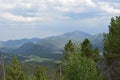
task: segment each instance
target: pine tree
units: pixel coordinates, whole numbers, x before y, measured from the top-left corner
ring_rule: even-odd
[[[63,52],[64,56],[64,60],[68,60],[68,58],[72,53],[73,51],[74,53],[74,45],[72,41],[70,39],[66,45],[65,43],[64,51]]]
[[[68,63],[67,64],[65,68],[65,77],[66,79],[64,80],[104,80],[104,79],[103,75],[98,72],[100,71],[98,71],[95,63],[92,59],[88,59],[84,57],[81,57],[81,55],[77,53],[75,53],[75,54],[69,57],[70,58]]]
[[[48,75],[47,68],[43,66],[37,66],[35,69],[35,71],[33,75],[33,80],[48,80]]]
[[[72,41],[70,41],[66,44],[64,48],[64,53],[65,51],[64,56],[66,57],[65,59],[67,60],[66,64],[61,65],[63,66],[63,70],[64,76],[63,78],[66,80],[104,80],[104,78],[99,72],[97,69],[96,63],[100,57],[99,54],[98,48],[93,49],[92,45],[88,39],[86,39],[82,42],[84,43],[81,43],[81,48],[78,46],[73,44]]]
[[[107,63],[109,68],[111,69],[111,72],[112,76],[111,76],[113,80],[120,80],[120,73],[118,69],[119,66],[117,65],[120,65],[120,16],[115,17],[117,18],[112,18],[109,26],[109,33],[104,35],[104,53],[105,59]]]
[[[93,53],[92,50],[92,45],[88,39],[86,38],[81,44],[81,52],[82,52],[84,57],[91,58]]]
[[[82,56],[88,58],[92,59],[96,62],[98,62],[100,60],[100,56],[98,48],[93,49],[93,47],[90,41],[86,38],[81,44],[81,48]]]
[[[102,61],[101,60],[100,54],[98,48],[95,48],[93,51],[93,58],[92,59],[97,63],[98,61]]]
[[[16,57],[14,57],[9,67],[8,68],[7,80],[25,80],[25,76],[23,71],[22,70],[20,65]]]
[[[104,52],[105,54],[114,55],[115,56],[116,54],[116,56],[120,55],[120,16],[118,17],[115,18],[117,19],[112,18],[111,21],[110,25],[109,26],[109,33],[107,34],[105,34],[104,39]]]

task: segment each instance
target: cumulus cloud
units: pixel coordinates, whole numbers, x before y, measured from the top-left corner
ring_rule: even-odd
[[[10,13],[2,13],[4,14],[0,14],[0,17],[5,18],[7,20],[13,21],[18,22],[16,21],[21,22],[35,22],[39,20],[44,20],[42,18],[32,17],[27,17],[16,15],[14,15]]]
[[[21,3],[16,4],[20,6],[20,7],[27,8],[28,9],[32,7],[32,4],[30,3],[25,3],[21,2]]]
[[[116,6],[120,5],[120,3],[119,3],[112,5],[114,6],[110,5],[110,3],[105,2],[101,2],[97,4],[101,5],[100,6],[100,8],[108,13],[113,14],[120,14],[120,8],[115,8],[114,5]]]
[[[47,0],[50,2],[54,4],[59,4],[63,6],[72,6],[76,7],[82,5],[87,5],[88,6],[95,7],[96,6],[94,2],[91,0]],[[83,3],[84,3],[85,4],[83,4]]]
[[[108,2],[97,0],[10,0],[12,1],[5,0],[1,0],[0,3],[0,9],[3,11],[0,11],[1,16],[0,17],[4,18],[4,19],[13,21],[18,22],[31,22],[46,21],[44,20],[48,21],[52,20],[54,21],[58,21],[63,19],[64,20],[69,20],[71,16],[65,15],[68,14],[75,13],[72,17],[77,14],[88,14],[89,12],[89,15],[103,13],[108,12],[106,13],[113,14],[120,14],[120,6],[119,8],[120,3],[111,2],[113,3],[111,5],[110,2]],[[98,12],[100,13],[97,13]]]
[[[12,9],[16,7],[16,5],[7,3],[0,3],[0,9]]]
[[[55,6],[53,6],[56,10],[64,12],[69,12],[80,13],[85,11],[87,7],[88,8],[91,7],[92,8],[96,7],[96,4],[91,0],[47,0],[53,5]]]

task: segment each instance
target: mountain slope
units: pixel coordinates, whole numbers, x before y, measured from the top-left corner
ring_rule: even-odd
[[[26,43],[12,52],[19,54],[24,54],[37,53],[43,53],[52,52],[58,50],[53,46],[51,44],[51,47],[46,46],[42,46],[34,43]]]
[[[15,40],[9,40],[2,43],[1,45],[5,47],[19,47],[24,44],[27,43],[31,42],[34,43],[38,42],[40,39],[38,38],[33,38],[31,39],[27,39]]]
[[[0,41],[0,49],[3,45],[1,44],[4,42]]]
[[[63,49],[64,45],[69,41],[67,40],[72,40],[74,42],[79,43],[85,39],[85,38],[89,38],[93,36],[92,35],[79,31],[72,31],[74,32],[63,33],[65,34],[54,37],[50,37],[43,39],[38,42],[38,44],[42,45],[46,45],[46,42],[48,44],[52,44],[58,48],[59,49]]]
[[[95,47],[98,47],[100,49],[98,50],[102,52],[103,50],[103,43],[104,45],[103,40],[104,38],[103,33],[101,33],[96,35],[95,35],[90,38],[89,38],[95,49]]]
[[[64,47],[64,45],[69,41],[67,40],[71,40],[75,43],[76,43],[80,44],[85,38],[91,39],[90,40],[94,47],[98,47],[101,52],[103,48],[103,34],[91,35],[84,32],[78,31],[75,31],[71,32],[65,33],[62,35],[51,37],[46,38],[42,39],[35,38],[31,39],[14,40],[11,41],[11,40],[3,43],[5,43],[4,45],[8,47],[4,47],[0,48],[0,52],[1,51],[8,53],[24,54],[37,53],[35,54],[43,53],[47,53],[47,52],[49,53],[58,51],[62,51]],[[12,48],[15,47],[17,48]]]

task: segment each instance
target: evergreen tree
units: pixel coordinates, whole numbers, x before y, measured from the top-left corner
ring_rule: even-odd
[[[98,48],[93,49],[91,42],[86,38],[81,44],[81,48],[82,56],[88,58],[92,59],[96,62],[98,62],[100,60],[100,56]]]
[[[92,45],[88,39],[86,38],[81,44],[81,52],[82,52],[84,57],[91,58],[93,53],[92,49]]]
[[[63,52],[64,56],[64,60],[68,60],[68,58],[72,53],[73,51],[74,53],[74,45],[72,41],[70,39],[66,45],[65,43],[64,51]]]
[[[100,61],[101,59],[100,54],[98,48],[95,48],[93,51],[93,58],[92,59],[96,62]]]
[[[88,39],[86,39],[82,42],[84,43],[81,43],[81,48],[77,45],[75,45],[71,42],[73,41],[70,41],[65,45],[64,50],[66,53],[64,53],[65,58],[67,54],[67,61],[65,65],[62,65],[65,67],[63,68],[64,78],[66,80],[104,80],[104,78],[99,72],[97,69],[96,63],[94,62],[97,62],[100,57],[99,54],[98,48],[93,49],[92,45]],[[79,50],[80,49],[82,50]]]
[[[7,80],[25,80],[25,76],[23,70],[22,72],[21,67],[17,59],[15,58],[17,57],[14,57],[9,67],[8,68]]]
[[[111,22],[109,26],[109,33],[107,34],[105,34],[104,39],[104,52],[107,56],[107,54],[111,55],[115,55],[113,56],[117,55],[116,56],[120,55],[120,16],[118,17],[115,18],[117,19],[112,18],[111,21]]]
[[[65,68],[65,77],[66,79],[64,80],[104,80],[104,79],[103,75],[99,73],[96,67],[96,66],[95,62],[91,59],[88,59],[84,57],[81,57],[81,55],[77,53],[73,54],[75,55],[70,56],[69,62],[67,64]]]
[[[33,80],[48,80],[48,75],[47,68],[46,68],[42,66],[37,66],[34,73],[33,78]]]
[[[120,77],[120,72],[117,70],[118,66],[119,64],[120,66],[120,16],[115,17],[117,18],[112,18],[109,26],[109,33],[104,35],[104,55],[107,63],[109,67],[112,71],[111,70],[112,73],[112,77],[113,75],[112,79],[115,80],[119,80],[120,79],[119,75]]]

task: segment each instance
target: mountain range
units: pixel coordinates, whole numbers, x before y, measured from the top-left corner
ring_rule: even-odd
[[[103,48],[103,34],[101,33],[96,35],[92,35],[81,31],[74,31],[72,32],[65,33],[63,34],[58,36],[54,36],[41,39],[37,38],[27,39],[16,40],[0,41],[0,51],[8,54],[33,54],[46,53],[61,52],[63,50],[64,46],[68,41],[68,40],[72,40],[75,43],[79,44],[86,38],[88,38],[90,40],[94,47],[98,47],[101,52]]]

